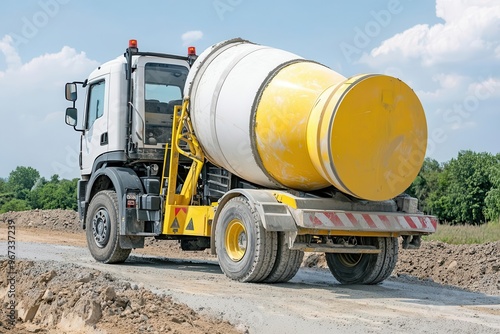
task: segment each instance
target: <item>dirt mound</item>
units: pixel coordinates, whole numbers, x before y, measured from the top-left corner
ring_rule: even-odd
[[[109,274],[73,265],[42,261],[38,262],[20,261],[15,262],[16,280],[15,290],[11,289],[8,277],[9,265],[8,260],[0,261],[0,300],[2,304],[0,311],[0,332],[7,330],[19,333],[45,333],[54,332],[77,333],[229,333],[240,333],[229,323],[199,315],[187,306],[173,301],[170,296],[155,294],[141,286],[127,282],[117,281]],[[11,299],[16,301],[17,324],[14,328],[7,321]],[[9,291],[15,291],[15,298],[9,295]]]
[[[492,294],[500,295],[500,241],[477,245],[452,245],[440,242],[424,242],[419,250],[400,250],[400,254],[398,263],[395,269],[395,274],[400,275],[405,274],[432,281],[444,284],[458,286],[469,290]]]
[[[77,212],[70,210],[63,210],[59,209],[51,210],[32,210],[17,212],[9,212],[0,214],[0,221],[5,222],[11,219],[15,221],[17,227],[40,228],[54,230],[62,230],[70,232],[82,232],[80,225]]]
[[[500,295],[500,241],[477,245],[452,245],[440,242],[423,242],[419,250],[406,250],[400,248],[398,262],[392,275],[410,275],[423,280],[460,287],[468,290],[481,292],[489,294]],[[302,265],[308,267],[328,268],[324,254],[308,253],[305,257]]]

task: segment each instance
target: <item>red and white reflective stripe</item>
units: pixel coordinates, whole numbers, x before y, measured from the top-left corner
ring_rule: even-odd
[[[347,212],[325,211],[303,211],[303,227],[310,228],[335,230],[333,229],[346,230],[359,230],[363,231],[370,230],[389,231],[387,232],[408,231],[435,232],[437,225],[437,219],[431,216],[417,215],[387,214],[380,214]]]

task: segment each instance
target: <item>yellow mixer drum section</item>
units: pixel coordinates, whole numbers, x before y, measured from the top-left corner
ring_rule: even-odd
[[[257,110],[255,130],[259,155],[267,172],[281,184],[294,189],[302,189],[314,186],[322,187],[332,184],[338,189],[359,198],[374,200],[385,200],[398,195],[410,185],[417,175],[424,159],[427,142],[427,127],[423,109],[415,93],[403,82],[395,78],[383,75],[359,75],[332,86],[312,98],[313,92],[311,85],[316,85],[323,78],[328,82],[328,76],[319,73],[332,71],[314,63],[298,62],[280,71],[267,86]],[[293,87],[287,84],[291,80],[302,83]]]
[[[409,187],[417,175],[423,163],[427,142],[427,127],[424,110],[414,91],[399,79],[385,75],[367,74],[347,78],[323,65],[303,59],[285,51],[253,44],[243,40],[231,40],[207,49],[194,64],[185,93],[191,97],[193,124],[199,140],[210,160],[249,181],[266,187],[283,188],[311,191],[332,186],[349,195],[366,200],[386,200],[397,196]]]

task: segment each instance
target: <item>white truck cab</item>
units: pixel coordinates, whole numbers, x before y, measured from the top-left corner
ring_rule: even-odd
[[[83,84],[87,89],[81,132],[81,173],[84,177],[89,175],[104,162],[134,160],[149,162],[153,161],[162,162],[165,145],[171,138],[170,132],[174,105],[180,105],[182,101],[182,93],[190,66],[188,57],[183,57],[146,53],[141,54],[137,51],[131,57],[131,62],[128,66],[126,57],[119,57],[100,66],[92,72]],[[68,91],[74,91],[73,84],[69,84]]]
[[[163,169],[165,148],[171,140],[174,105],[182,105],[182,94],[189,69],[196,57],[194,48],[189,48],[188,56],[182,56],[138,51],[136,40],[131,40],[124,55],[103,64],[93,71],[86,80],[66,84],[66,99],[73,102],[73,106],[66,110],[66,123],[81,132],[80,147],[80,160],[81,178],[78,185],[78,205],[81,224],[85,228],[89,203],[102,190],[113,190],[117,195],[118,214],[122,223],[121,234],[128,233],[131,237],[122,236],[121,241],[125,247],[140,247],[144,238],[133,238],[134,235],[158,235],[160,222],[159,175]],[[136,214],[126,213],[126,197],[137,199],[139,195],[148,197],[144,202],[148,212],[140,223]],[[86,88],[86,93],[83,113],[79,113],[75,107],[77,96],[77,83]],[[105,233],[111,229],[111,222],[106,222],[100,231],[99,224],[92,226],[95,238],[105,240],[110,237]],[[77,114],[83,114],[83,120],[78,123]]]

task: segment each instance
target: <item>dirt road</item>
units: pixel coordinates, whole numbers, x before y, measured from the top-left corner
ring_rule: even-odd
[[[498,333],[500,329],[500,297],[470,292],[429,282],[421,281],[407,276],[393,277],[378,286],[344,286],[338,284],[326,269],[301,268],[293,280],[285,284],[268,285],[246,284],[231,281],[224,276],[215,261],[202,256],[202,260],[156,256],[134,253],[124,265],[104,265],[95,262],[82,244],[83,239],[80,234],[71,241],[62,234],[52,233],[48,241],[36,233],[21,233],[16,246],[16,259],[27,259],[39,262],[47,261],[48,267],[60,264],[77,264],[89,269],[109,273],[118,280],[124,280],[134,284],[140,284],[156,293],[162,293],[188,305],[198,313],[227,320],[243,332],[256,333],[316,333],[337,332],[362,333],[405,333],[409,332],[430,333]],[[0,249],[7,249],[7,243],[0,240]],[[36,242],[38,237],[44,239],[45,243]]]

